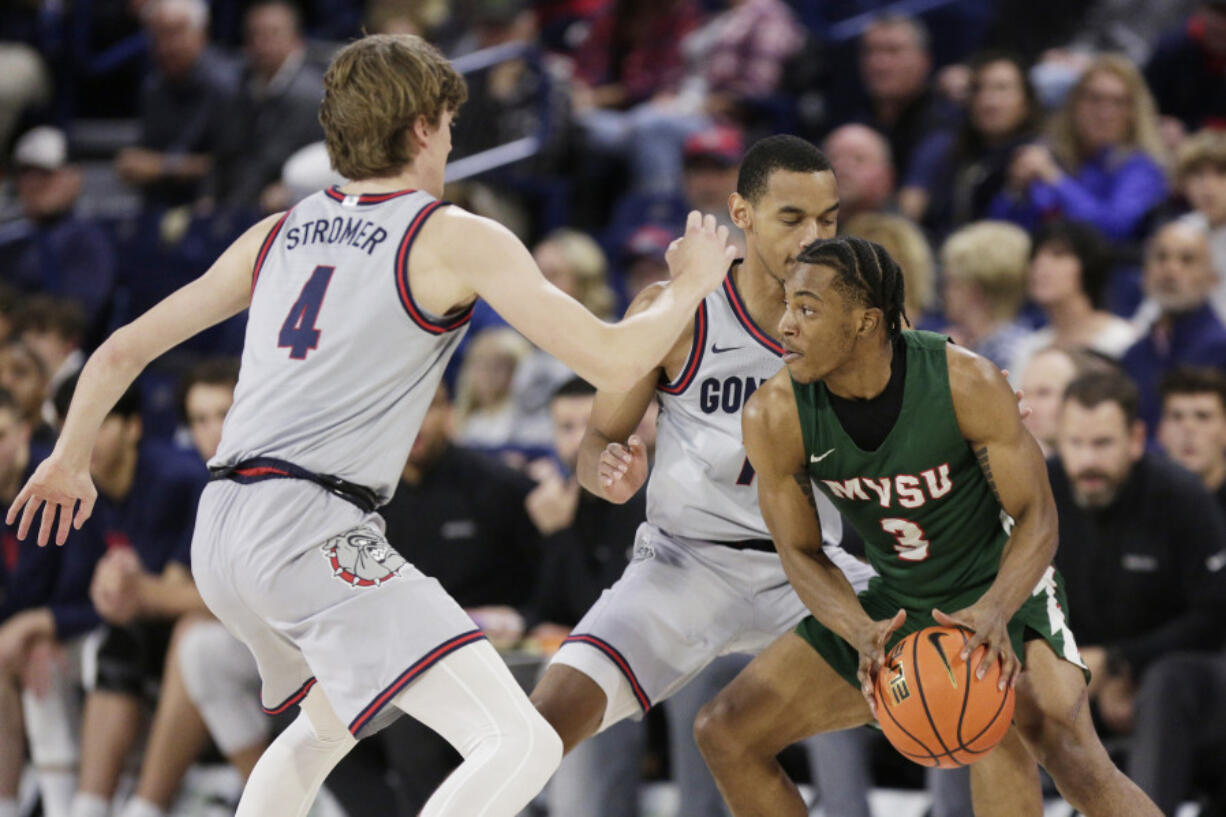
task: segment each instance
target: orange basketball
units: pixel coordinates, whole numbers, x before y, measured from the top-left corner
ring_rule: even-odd
[[[986,648],[979,646],[966,662],[961,661],[960,654],[970,635],[964,628],[932,626],[913,633],[900,640],[887,656],[886,666],[877,676],[875,690],[878,720],[884,733],[894,747],[904,756],[920,765],[953,768],[970,764],[981,758],[1003,738],[1010,726],[1014,710],[1014,693],[1011,687],[1002,692],[997,687],[1000,674],[999,662],[989,669],[982,680],[975,679],[974,674]]]

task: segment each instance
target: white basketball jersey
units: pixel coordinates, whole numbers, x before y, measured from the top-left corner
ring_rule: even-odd
[[[729,274],[722,286],[707,296],[696,311],[692,347],[682,373],[672,382],[658,386],[657,397],[660,406],[655,460],[648,483],[647,520],[669,534],[714,542],[771,538],[759,508],[756,479],[744,449],[741,426],[741,408],[756,389],[781,369],[783,348],[753,322]],[[842,539],[842,518],[821,492],[816,492],[825,543],[835,544]]]
[[[441,319],[424,311],[414,302],[407,276],[411,247],[422,225],[443,204],[421,190],[350,197],[333,188],[305,198],[280,220],[263,243],[253,271],[253,290],[238,383],[233,404],[225,420],[220,448],[210,465],[227,466],[256,457],[276,457],[316,473],[332,475],[374,490],[383,503],[392,496],[410,449],[446,366],[467,328],[472,307]]]

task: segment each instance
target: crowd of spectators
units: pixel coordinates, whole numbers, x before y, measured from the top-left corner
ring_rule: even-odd
[[[528,243],[546,277],[601,318],[614,319],[643,287],[668,277],[663,255],[692,207],[711,212],[737,236],[727,205],[747,143],[774,132],[796,132],[825,149],[840,185],[840,231],[882,243],[905,271],[910,325],[944,333],[1010,371],[1030,410],[1025,422],[1049,458],[1073,625],[1095,677],[1089,692],[1097,723],[1126,770],[1171,815],[1181,801],[1200,799],[1203,814],[1226,814],[1226,786],[1207,760],[1226,752],[1226,444],[1226,3],[1221,0],[950,0],[944,3],[873,0],[337,0],[14,0],[0,16],[0,511],[51,447],[84,358],[111,331],[205,270],[224,246],[255,221],[341,180],[328,166],[317,116],[324,68],[336,46],[364,32],[420,33],[458,61],[471,93],[456,123],[449,199],[506,224]],[[232,394],[245,326],[241,315],[162,357],[105,419],[92,465],[99,507],[67,549],[39,549],[0,529],[0,817],[30,814],[33,790],[46,817],[154,817],[170,813],[189,768],[202,758],[228,763],[244,778],[282,720],[259,711],[257,667],[243,646],[210,617],[191,581],[189,548],[195,508]],[[468,336],[431,407],[386,514],[391,542],[460,601],[500,647],[548,654],[624,566],[644,503],[610,506],[582,491],[574,478],[576,444],[592,405],[591,388],[479,304]],[[721,805],[688,733],[694,711],[742,665],[732,658],[663,708],[665,721],[625,722],[569,757],[539,808],[556,815],[634,815],[641,776],[663,776],[662,753],[682,793],[682,815],[719,817]],[[413,813],[456,760],[448,745],[406,719],[340,766],[330,787],[352,812]],[[867,816],[868,751],[880,741],[866,738],[806,746],[821,803]],[[969,801],[933,785],[940,814],[969,814]],[[889,782],[917,780],[877,751],[871,768]],[[638,430],[651,449],[654,416]]]

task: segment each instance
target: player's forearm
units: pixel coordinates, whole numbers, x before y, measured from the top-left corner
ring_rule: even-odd
[[[820,545],[809,550],[777,545],[785,571],[795,591],[817,620],[850,643],[856,646],[858,634],[873,623],[863,608],[851,585],[841,570],[822,552]]]
[[[1005,546],[998,575],[980,603],[996,606],[1010,618],[1032,594],[1035,588],[1054,558],[1057,543],[1058,529],[1053,502],[1050,511],[1033,507],[1020,514],[1016,520],[1012,534]]]
[[[129,327],[119,329],[93,353],[82,370],[63,429],[55,447],[55,455],[74,468],[87,468],[97,433],[107,414],[133,382],[148,361],[139,356],[129,338]]]
[[[692,283],[693,275],[671,282],[648,308],[615,324],[603,324],[600,338],[590,347],[594,356],[593,365],[601,369],[607,385],[590,378],[598,387],[613,391],[628,391],[659,364],[689,324],[706,293]]]

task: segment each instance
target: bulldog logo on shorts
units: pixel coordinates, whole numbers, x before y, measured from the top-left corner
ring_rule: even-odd
[[[373,531],[359,529],[342,534],[327,541],[322,548],[324,557],[329,560],[334,575],[354,588],[365,587],[378,587],[385,581],[397,577],[401,568],[408,562],[384,540]]]

